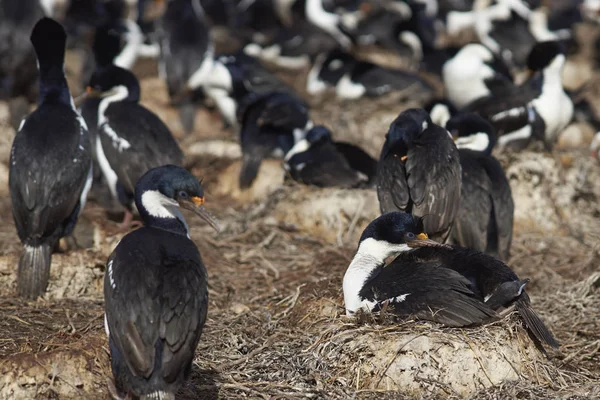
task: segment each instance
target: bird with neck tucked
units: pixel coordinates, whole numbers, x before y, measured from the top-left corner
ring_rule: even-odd
[[[108,386],[114,398],[133,395],[142,399],[174,399],[176,391],[189,376],[195,353],[207,315],[208,301],[207,271],[196,246],[190,238],[188,226],[179,207],[193,211],[218,231],[218,224],[204,207],[204,192],[199,180],[182,168],[171,164],[148,170],[138,181],[135,190],[135,198],[144,226],[126,235],[118,244],[108,259],[104,283],[105,311],[105,327],[108,338],[114,382]]]
[[[530,299],[525,289],[529,279],[520,279],[507,265],[493,257],[474,250],[439,243],[429,239],[424,227],[423,219],[403,212],[392,212],[381,216],[370,223],[361,236],[357,251],[343,278],[344,301],[347,314],[352,315],[359,311],[368,312],[378,311],[387,306],[391,312],[402,317],[413,317],[437,322],[452,327],[468,326],[494,321],[514,306],[527,327],[540,343],[557,348],[558,344],[549,330],[531,306]],[[394,260],[386,264],[386,260],[393,256]]]
[[[458,211],[461,186],[461,169],[458,151],[449,134],[445,129],[433,123],[428,113],[422,109],[410,109],[401,113],[391,124],[380,156],[377,175],[377,191],[381,212],[404,211],[417,216],[425,216],[425,228],[433,238],[442,242],[446,240]]]

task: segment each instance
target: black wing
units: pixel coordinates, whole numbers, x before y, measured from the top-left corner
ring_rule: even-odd
[[[508,260],[512,241],[514,210],[514,203],[509,182],[501,165],[495,158],[490,156],[481,158],[481,162],[486,171],[491,183],[491,198],[493,205],[493,210],[497,234],[497,250],[499,258],[503,260]]]
[[[116,103],[107,108],[106,114],[108,122],[99,128],[99,133],[105,155],[111,167],[117,175],[118,181],[128,193],[133,193],[138,179],[149,169],[167,164],[182,165],[183,161],[183,154],[168,128],[156,115],[138,104]]]
[[[151,228],[141,228],[123,238],[108,260],[104,283],[105,309],[110,337],[134,376],[148,378],[156,372],[168,383],[172,383],[192,360],[206,317],[208,296],[206,271],[196,247],[190,240],[167,233],[162,234]],[[168,246],[176,246],[177,254],[167,251]]]
[[[351,80],[359,82],[364,85],[369,96],[379,96],[394,90],[403,90],[411,87],[415,89],[415,93],[422,95],[432,93],[432,88],[416,74],[410,72],[385,68],[366,62],[357,62],[351,73]]]
[[[419,138],[416,146],[409,150],[406,165],[407,182],[410,192],[410,197],[414,203],[412,213],[418,216],[425,216],[424,223],[425,232],[431,235],[436,240],[445,241],[447,235],[458,212],[461,192],[461,170],[459,152],[445,129],[437,126],[432,126],[423,132]]]
[[[356,170],[352,169],[344,156],[338,152],[335,145],[329,141],[318,145],[314,145],[307,151],[293,156],[288,162],[290,173],[293,179],[303,183],[320,187],[354,187],[368,180],[367,176],[361,176]]]
[[[397,258],[394,262],[383,268],[379,275],[365,285],[359,294],[362,298],[371,301],[375,301],[382,307],[386,302],[393,307],[393,312],[401,316],[412,316],[441,323],[450,326],[463,326],[482,323],[490,320],[496,317],[496,313],[478,298],[470,289],[470,281],[455,271],[444,267],[438,262],[421,262],[401,261]]]
[[[410,213],[412,210],[412,204],[406,174],[405,162],[402,158],[406,155],[401,152],[393,152],[387,140],[384,145],[378,165],[377,174],[377,192],[380,205],[380,209],[383,214],[395,211],[405,211]]]
[[[29,116],[22,128],[16,135],[11,153],[9,182],[13,213],[17,230],[21,240],[37,240],[54,235],[56,240],[63,235],[64,224],[77,208],[91,165],[90,145],[88,133],[81,125],[77,115],[70,107],[62,105],[44,105]]]

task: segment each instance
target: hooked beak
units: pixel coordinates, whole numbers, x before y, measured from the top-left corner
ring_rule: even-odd
[[[417,234],[415,239],[407,243],[408,247],[412,248],[425,247],[443,248],[448,249],[453,249],[450,245],[443,244],[432,240],[428,238],[428,235],[424,233]]]
[[[194,196],[187,200],[179,199],[178,200],[179,205],[183,208],[187,209],[193,212],[199,216],[204,220],[214,229],[219,233],[220,229],[218,222],[215,217],[210,214],[203,205],[204,203],[204,197]]]

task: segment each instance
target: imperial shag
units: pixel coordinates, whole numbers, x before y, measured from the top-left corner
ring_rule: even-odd
[[[142,399],[173,399],[176,391],[190,373],[195,350],[198,345],[207,314],[208,302],[207,272],[197,248],[189,236],[188,226],[178,207],[183,207],[194,212],[218,230],[217,223],[204,207],[203,189],[198,180],[184,169],[173,165],[167,165],[148,171],[138,182],[135,190],[136,204],[145,226],[128,234],[119,243],[108,259],[104,283],[105,311],[105,326],[108,337],[115,385],[110,388],[114,397],[133,395]]]
[[[137,78],[129,71],[116,66],[110,66],[96,72],[90,81],[89,96],[100,95],[102,99],[98,107],[97,136],[94,144],[97,159],[110,190],[125,208],[125,216],[121,227],[128,228],[132,220],[132,209],[135,183],[148,169],[167,164],[181,165],[183,161],[183,154],[168,128],[156,115],[138,103],[140,95],[140,87]]]
[[[75,109],[64,74],[64,62],[66,34],[62,26],[52,19],[43,18],[34,27],[31,38],[38,60],[40,82],[38,108],[22,122],[13,143],[10,160],[9,183],[13,216],[19,237],[25,248],[19,262],[17,284],[19,296],[35,298],[44,293],[48,283],[52,252],[60,238],[70,234],[84,205],[92,178],[89,136],[85,122]]]
[[[449,120],[446,127],[455,139],[455,143],[459,151],[462,170],[462,180],[460,206],[450,237],[451,241],[461,246],[484,252],[505,261],[508,260],[512,238],[514,209],[514,205],[509,182],[500,163],[491,154],[495,141],[495,130],[487,121],[475,114],[462,113],[457,115]]]
[[[461,186],[461,169],[458,151],[449,134],[445,129],[433,123],[424,109],[410,109],[401,113],[390,126],[380,157],[377,175],[377,191],[381,212],[404,211],[419,216],[425,216],[425,228],[436,240],[445,241],[458,212]]]
[[[374,181],[377,168],[377,161],[360,148],[349,143],[339,142],[333,142],[331,133],[325,126],[315,126],[307,132],[305,138],[296,143],[292,149],[285,156],[285,168],[294,180],[306,184],[321,187],[349,187],[366,186]]]
[[[486,254],[470,249],[441,244],[431,240],[424,231],[423,219],[401,212],[393,212],[379,217],[369,224],[361,236],[357,252],[346,272],[343,281],[345,308],[349,316],[360,310],[371,312],[390,306],[392,312],[401,316],[412,316],[441,323],[453,327],[485,323],[498,318],[502,312],[514,305],[527,327],[540,342],[555,347],[559,347],[552,334],[532,308],[529,297],[524,289],[529,280],[522,280],[504,263]],[[385,260],[392,255],[397,257],[386,266]]]

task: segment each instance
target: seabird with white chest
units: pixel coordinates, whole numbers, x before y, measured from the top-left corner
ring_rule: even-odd
[[[307,92],[311,94],[317,94],[325,90],[329,87],[335,87],[337,96],[344,99],[357,99],[363,96],[374,97],[381,96],[393,91],[410,90],[413,97],[426,97],[432,93],[432,88],[416,74],[404,70],[388,68],[366,61],[357,60],[349,53],[339,50],[334,50],[326,55],[322,55],[317,58],[307,78]]]
[[[194,93],[202,88],[211,73],[214,55],[214,46],[211,39],[204,12],[199,0],[168,0],[167,8],[159,23],[158,31],[159,35],[160,51],[159,71],[162,77],[166,79],[170,100],[179,106],[181,122],[185,132],[189,133],[193,130],[195,117]]]
[[[447,130],[433,123],[428,113],[422,109],[408,109],[400,114],[390,126],[379,160],[377,175],[377,192],[382,214],[394,211],[404,211],[417,216],[425,216],[425,228],[433,238],[442,242],[447,238],[459,208],[461,184],[461,170],[459,153]]]
[[[53,19],[43,18],[37,22],[31,34],[31,40],[37,56],[39,69],[39,97],[37,109],[23,120],[12,144],[9,171],[9,185],[13,216],[19,238],[24,245],[24,250],[19,261],[17,281],[17,289],[20,296],[34,298],[43,294],[48,284],[51,261],[51,254],[61,237],[70,235],[84,206],[92,179],[90,141],[86,124],[75,108],[64,73],[64,63],[66,36],[64,28]]]
[[[207,315],[208,301],[207,271],[196,246],[190,238],[188,226],[179,208],[185,208],[194,212],[215,229],[219,230],[217,222],[204,208],[204,193],[200,182],[192,175],[181,167],[167,165],[150,170],[140,178],[135,187],[135,202],[144,223],[143,227],[127,234],[118,244],[108,259],[104,283],[105,313],[105,326],[108,337],[114,383],[108,387],[115,399],[132,395],[144,399],[174,399],[177,390],[189,376],[195,353]]]
[[[532,49],[527,60],[527,64],[531,77],[521,85],[515,86],[505,86],[503,90],[498,91],[469,105],[465,110],[475,112],[479,114],[490,122],[496,129],[498,137],[498,143],[499,147],[514,146],[521,147],[528,144],[533,137],[543,141],[547,148],[551,147],[559,135],[572,119],[573,113],[573,102],[564,90],[562,82],[562,72],[566,59],[560,43],[555,41],[537,43]]]
[[[555,348],[559,346],[552,334],[532,308],[529,297],[524,289],[529,280],[521,280],[506,264],[486,254],[466,248],[441,244],[429,239],[423,227],[423,219],[401,212],[393,212],[381,216],[370,223],[361,236],[357,251],[343,278],[344,301],[347,315],[352,315],[359,311],[374,312],[385,308],[396,315],[434,321],[452,327],[475,325],[493,321],[514,306],[527,327],[539,342]],[[386,259],[393,256],[394,260],[386,264]]]
[[[126,229],[131,225],[134,188],[138,179],[149,169],[167,164],[181,165],[183,161],[183,154],[167,126],[152,112],[139,103],[140,91],[139,82],[132,72],[113,65],[109,67],[96,71],[89,84],[89,96],[101,96],[97,120],[97,136],[94,145],[98,162],[113,196],[124,206],[125,214],[121,227]]]
[[[307,130],[312,127],[307,105],[301,100],[291,94],[279,92],[271,92],[252,96],[241,112],[240,122],[241,130],[242,166],[239,179],[240,188],[244,189],[251,186],[258,173],[262,160],[271,156],[281,158],[299,141],[305,137]]]
[[[333,142],[330,131],[325,126],[315,126],[307,132],[305,138],[297,142],[287,154],[284,159],[284,166],[294,180],[309,185],[321,187],[363,187],[374,181],[377,168],[377,161],[357,146],[342,142]]]
[[[460,109],[479,99],[492,95],[494,91],[513,84],[513,77],[505,63],[487,48],[480,44],[472,43],[464,46],[450,59],[443,65],[442,74],[447,97],[456,108]]]
[[[505,261],[509,258],[513,230],[514,204],[509,182],[501,165],[491,154],[495,141],[495,131],[492,125],[476,114],[463,113],[455,116],[447,122],[446,128],[455,138],[455,143],[459,152],[462,170],[462,180],[460,206],[449,239],[452,243],[486,253]]]

